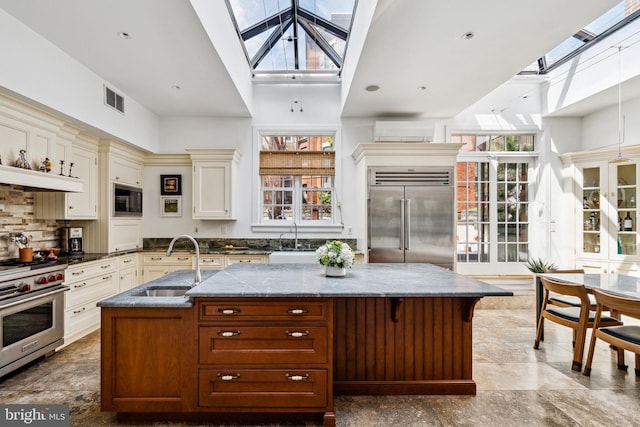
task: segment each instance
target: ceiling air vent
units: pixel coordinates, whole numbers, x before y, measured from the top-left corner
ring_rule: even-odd
[[[105,105],[109,106],[118,111],[124,114],[124,97],[105,85],[104,87],[105,95],[104,94]]]

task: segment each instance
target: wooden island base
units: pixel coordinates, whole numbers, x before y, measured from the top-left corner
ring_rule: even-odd
[[[347,277],[328,278],[316,264],[233,264],[186,292],[189,298],[141,298],[139,288],[98,303],[102,310],[101,407],[103,411],[117,412],[126,419],[241,420],[245,421],[322,419],[326,427],[335,426],[334,395],[476,394],[476,386],[472,377],[472,321],[475,304],[484,296],[507,296],[510,292],[429,264],[362,264],[354,266]],[[142,286],[173,285],[186,271],[167,276]]]

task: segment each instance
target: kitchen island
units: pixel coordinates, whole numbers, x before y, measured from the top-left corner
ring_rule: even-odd
[[[102,410],[120,412],[126,418],[162,416],[192,419],[213,418],[267,419],[269,413],[278,418],[323,414],[325,426],[335,425],[332,398],[334,394],[475,394],[476,387],[472,377],[472,322],[474,306],[483,296],[507,296],[510,292],[429,264],[356,264],[344,278],[325,277],[323,266],[311,264],[235,264],[210,277],[186,292],[178,306],[172,298],[160,298],[156,308],[136,304],[133,291],[102,302]],[[169,283],[171,276],[166,276],[163,283]]]

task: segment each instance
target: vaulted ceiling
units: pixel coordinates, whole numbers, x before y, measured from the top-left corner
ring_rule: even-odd
[[[342,76],[342,117],[450,117],[460,112],[509,79],[549,50],[614,5],[616,0],[543,0],[516,2],[511,0],[457,1],[422,0],[359,0]],[[159,116],[250,116],[250,103],[240,86],[252,78],[248,63],[243,68],[229,62],[235,51],[241,56],[239,41],[234,31],[222,0],[111,0],[107,1],[65,0],[0,0],[1,8]],[[209,1],[216,4],[216,16],[199,16]],[[364,89],[369,85],[380,86],[374,93]],[[368,17],[358,20],[357,15],[371,10]],[[130,39],[123,38],[121,32],[129,33]],[[474,33],[472,38],[463,37],[468,33]]]

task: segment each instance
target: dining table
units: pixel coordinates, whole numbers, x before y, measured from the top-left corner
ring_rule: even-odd
[[[618,274],[592,274],[570,273],[546,273],[539,276],[545,277],[562,282],[580,284],[584,285],[588,292],[595,288],[620,296],[640,299],[640,277]],[[541,280],[536,280],[536,325],[540,316],[544,292]]]

